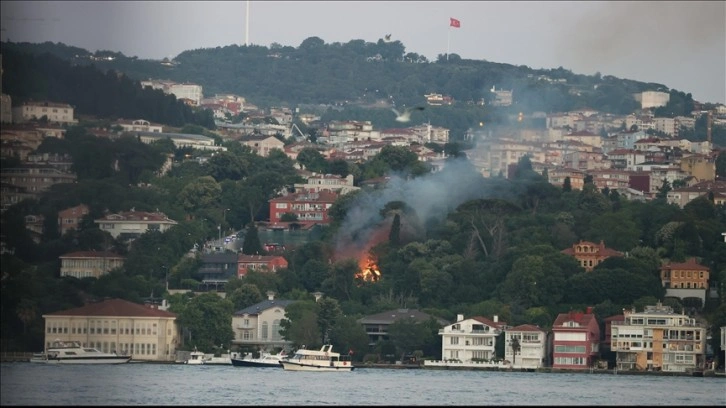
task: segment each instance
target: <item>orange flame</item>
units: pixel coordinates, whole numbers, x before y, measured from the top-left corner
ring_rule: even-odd
[[[354,277],[365,282],[377,282],[381,277],[381,273],[377,265],[375,260],[369,257],[369,258],[360,260],[359,263],[361,270]]]

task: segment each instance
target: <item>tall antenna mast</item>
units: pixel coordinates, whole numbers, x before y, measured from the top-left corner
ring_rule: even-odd
[[[246,10],[245,39],[245,46],[249,47],[249,36],[250,6],[250,1],[248,0],[246,2]]]

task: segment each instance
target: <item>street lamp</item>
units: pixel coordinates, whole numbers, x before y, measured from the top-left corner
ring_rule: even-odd
[[[223,210],[223,223],[226,227],[226,212],[230,210],[231,209],[227,208]]]

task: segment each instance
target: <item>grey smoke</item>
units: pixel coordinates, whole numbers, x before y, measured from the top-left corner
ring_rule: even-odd
[[[486,197],[487,192],[484,186],[484,179],[466,159],[449,160],[441,171],[410,179],[405,179],[397,175],[391,175],[386,188],[379,190],[363,191],[349,209],[336,238],[338,250],[347,250],[352,246],[362,249],[368,242],[374,232],[378,230],[383,219],[379,212],[390,201],[402,201],[415,210],[419,219],[423,222],[432,218],[439,220],[444,218],[461,204],[469,200]]]

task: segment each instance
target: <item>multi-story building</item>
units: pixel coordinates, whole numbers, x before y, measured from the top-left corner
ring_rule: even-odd
[[[624,255],[620,252],[606,247],[602,239],[599,244],[582,240],[569,248],[567,248],[561,251],[561,253],[575,257],[583,268],[588,272],[594,270],[592,269],[606,259],[613,256],[621,257]]]
[[[381,132],[374,129],[370,121],[330,121],[326,130],[323,131],[321,139],[332,145],[340,145],[351,142],[362,141],[381,141]]]
[[[270,209],[270,223],[276,223],[280,222],[283,214],[294,214],[297,218],[297,222],[309,224],[329,224],[328,211],[338,197],[338,194],[324,190],[315,192],[304,192],[289,194],[285,196],[274,198],[269,201]]]
[[[514,327],[505,329],[505,360],[509,361],[515,369],[535,369],[546,366],[546,362],[548,347],[546,332],[537,326],[528,324],[525,324]],[[516,347],[512,345],[516,343]]]
[[[697,262],[695,258],[691,258],[684,263],[670,262],[660,267],[662,284],[666,289],[666,296],[677,297],[682,299],[688,297],[693,297],[700,298],[704,304],[709,287],[710,270],[707,266],[701,265]]]
[[[666,199],[669,204],[676,204],[682,208],[691,201],[697,198],[708,194],[712,192],[716,195],[726,193],[726,181],[716,180],[718,181],[705,181],[689,186],[674,189],[668,192]]]
[[[124,257],[112,252],[104,251],[77,251],[71,253],[65,254],[59,257],[61,263],[60,272],[60,276],[70,276],[80,279],[89,277],[96,278],[106,274],[112,270],[123,266],[124,261]]]
[[[40,102],[29,101],[21,104],[17,107],[13,108],[13,123],[22,123],[34,120],[40,120],[45,116],[50,123],[72,124],[78,122],[74,118],[74,109],[70,104],[44,101]]]
[[[177,222],[168,218],[165,214],[158,212],[151,212],[135,211],[133,208],[131,211],[112,214],[108,214],[101,218],[93,221],[98,224],[100,229],[109,233],[115,238],[128,239],[134,239],[148,231],[156,231],[163,232],[178,224]]]
[[[213,138],[201,135],[192,134],[170,133],[164,133],[144,131],[136,131],[134,135],[138,136],[140,141],[144,143],[149,144],[159,140],[170,139],[176,148],[184,148],[186,147],[200,150],[219,151],[227,151],[226,147],[222,146],[215,146]]]
[[[611,343],[612,351],[616,352],[616,362],[618,370],[661,370],[667,372],[685,372],[690,369],[694,369],[703,365],[706,348],[706,327],[700,324],[696,320],[682,313],[675,313],[670,306],[664,306],[660,302],[653,306],[645,306],[644,311],[639,313],[634,310],[624,310],[624,320],[619,322],[613,320],[611,328]]]
[[[68,231],[78,229],[82,221],[83,217],[89,213],[89,208],[84,204],[80,204],[80,205],[64,209],[58,212],[58,226],[61,237]]]
[[[20,167],[2,169],[0,172],[0,180],[5,184],[18,187],[20,192],[19,201],[23,198],[28,197],[28,193],[31,197],[36,197],[53,185],[68,183],[74,183],[77,178],[75,174],[67,173],[60,170],[49,165],[23,165]],[[6,198],[10,201],[14,201],[14,192],[9,190],[3,193],[11,195]]]
[[[681,158],[680,163],[681,169],[697,179],[699,181],[713,181],[716,177],[715,156],[703,154],[692,154]]]
[[[297,183],[293,185],[296,191],[318,192],[328,190],[342,195],[354,191],[359,190],[359,187],[354,186],[354,176],[350,174],[344,178],[340,176],[331,174],[321,174],[313,173],[302,178],[305,178],[305,183]]]
[[[273,149],[277,149],[283,151],[284,147],[284,143],[275,136],[257,135],[252,134],[238,139],[241,144],[249,147],[260,156],[267,157]]]
[[[495,86],[493,86],[490,91],[493,94],[494,98],[490,103],[494,106],[508,106],[512,105],[513,101],[513,90],[497,90]]]
[[[289,300],[274,299],[274,292],[267,292],[268,299],[235,312],[232,317],[232,325],[234,336],[232,343],[238,345],[243,348],[250,349],[266,350],[271,351],[276,348],[285,349],[291,347],[291,342],[285,341],[280,333],[280,321],[286,317],[285,308],[295,301]]]
[[[274,272],[279,269],[288,267],[288,262],[284,257],[275,255],[248,255],[240,253],[237,257],[237,275],[239,278],[246,276],[249,271],[264,272]]]
[[[498,316],[494,315],[492,320],[480,316],[464,319],[464,315],[458,314],[456,322],[448,325],[439,330],[439,334],[442,338],[442,360],[456,360],[465,362],[472,361],[489,361],[496,357],[495,350],[496,338],[507,327],[506,323],[498,321]]]
[[[175,314],[170,312],[120,299],[110,299],[71,309],[44,314],[45,324],[45,345],[46,349],[56,340],[67,342],[77,342],[86,347],[93,347],[105,352],[116,352],[120,354],[130,354],[135,361],[160,361],[171,362],[175,361],[176,348],[180,340]]]
[[[556,369],[585,369],[591,367],[599,354],[600,328],[592,309],[588,307],[585,313],[572,311],[558,315],[552,327],[553,339],[552,367]]]
[[[177,83],[172,81],[156,80],[145,80],[140,82],[141,88],[149,87],[162,90],[165,94],[173,94],[178,99],[186,99],[190,101],[193,106],[199,106],[203,97],[203,89],[201,85],[190,83]]]
[[[426,313],[416,309],[400,308],[362,317],[357,322],[361,324],[368,335],[370,349],[374,348],[378,342],[382,341],[389,340],[388,329],[391,324],[402,319],[411,319],[419,323],[425,322],[435,317]],[[435,318],[441,326],[449,323],[442,319]]]
[[[669,102],[670,94],[666,92],[652,91],[645,91],[633,95],[636,100],[641,103],[641,109],[647,109],[656,107],[665,106]]]
[[[602,137],[598,134],[593,133],[586,130],[576,131],[569,134],[563,135],[563,140],[576,141],[595,147],[602,148],[602,144],[603,142]]]

